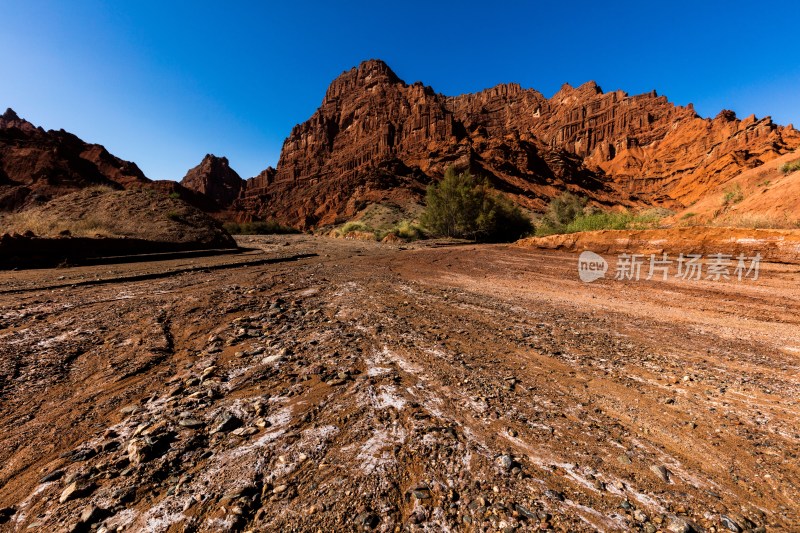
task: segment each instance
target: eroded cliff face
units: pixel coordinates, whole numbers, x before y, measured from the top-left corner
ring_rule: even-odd
[[[603,93],[591,82],[576,89],[565,86],[549,100],[548,110],[543,112],[541,121],[530,126],[533,133],[552,146],[559,146],[582,157],[587,166],[610,177],[620,190],[655,201],[689,203],[746,169],[758,166],[800,146],[800,133],[792,127],[778,126],[768,117],[759,120],[752,116],[740,121],[732,111],[724,110],[714,119],[703,119],[696,114],[691,105],[687,107],[676,106],[654,92],[629,97],[622,91]]]
[[[503,84],[477,93],[447,97],[418,82],[408,85],[380,60],[370,60],[344,73],[331,83],[318,110],[306,121],[295,126],[284,143],[277,169],[269,168],[252,178],[243,181],[224,158],[208,155],[179,182],[150,182],[134,164],[112,156],[101,145],[89,144],[64,131],[45,131],[20,118],[11,109],[0,117],[0,210],[15,209],[94,184],[122,187],[146,186],[168,193],[177,193],[186,201],[223,219],[272,219],[305,229],[341,222],[355,217],[371,204],[385,204],[411,214],[423,203],[426,186],[452,166],[484,177],[519,204],[533,210],[543,209],[550,199],[568,189],[603,205],[685,207],[746,171],[800,148],[800,131],[777,125],[768,117],[738,119],[732,111],[723,111],[713,119],[701,119],[690,106],[676,106],[654,92],[631,96],[621,91],[604,92],[592,81],[575,88],[565,84],[551,99],[516,84]]]
[[[456,146],[458,141],[452,115],[444,106],[444,98],[420,84],[406,85],[383,62],[371,61],[342,75],[331,84],[320,107],[309,120],[296,126],[284,143],[278,169],[248,181],[240,204],[245,212],[260,217],[273,216],[287,222],[307,226],[329,223],[354,215],[366,202],[395,200],[401,202],[418,201],[429,178],[424,172],[431,164],[430,150],[436,146]]]
[[[794,128],[777,126],[768,118],[738,120],[732,112],[724,111],[713,120],[700,118],[691,107],[676,106],[654,92],[631,96],[621,91],[604,93],[593,81],[576,88],[565,85],[549,99],[536,91],[508,83],[474,94],[446,97],[419,83],[406,84],[383,62],[372,59],[343,74],[331,84],[319,109],[305,122],[296,126],[284,143],[277,170],[269,169],[246,183],[236,204],[241,217],[270,218],[305,227],[329,224],[352,217],[367,204],[376,202],[419,203],[429,181],[440,178],[449,165],[488,177],[494,185],[528,208],[541,209],[549,199],[566,189],[586,195],[598,203],[610,205],[660,205],[679,208],[744,170],[764,163],[800,146],[800,134]]]
[[[399,79],[385,63],[372,59],[343,74],[331,84],[320,107],[309,120],[295,127],[284,144],[277,170],[267,183],[245,187],[240,203],[248,214],[260,217],[272,216],[285,222],[306,227],[329,224],[352,217],[370,203],[388,202],[398,205],[421,202],[427,183],[442,176],[449,166],[471,170],[490,179],[499,188],[531,208],[541,207],[548,198],[570,185],[586,190],[603,202],[611,197],[606,186],[594,173],[583,167],[580,159],[558,147],[553,148],[515,125],[515,121],[539,109],[546,100],[534,91],[524,91],[517,85],[502,86],[474,95],[452,98],[443,96],[420,83],[408,84]]]

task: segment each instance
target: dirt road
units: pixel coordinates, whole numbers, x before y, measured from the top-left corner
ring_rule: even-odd
[[[298,236],[246,239],[260,250],[231,257],[0,274],[0,531],[102,531],[498,531],[529,530],[584,531],[800,530],[800,317],[800,269],[795,265],[764,265],[759,281],[598,281],[586,285],[577,278],[576,255],[503,246],[405,247]]]

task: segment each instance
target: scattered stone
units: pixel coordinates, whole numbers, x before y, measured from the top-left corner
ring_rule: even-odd
[[[514,462],[512,456],[506,454],[499,456],[496,460],[497,463],[503,470],[508,471],[513,467]]]
[[[81,448],[74,450],[61,454],[61,457],[68,459],[72,462],[80,462],[88,460],[97,455],[97,451],[92,448]]]
[[[68,485],[62,492],[59,499],[59,503],[64,503],[71,500],[84,497],[90,494],[94,491],[95,487],[94,483],[83,480],[77,480]]]
[[[547,498],[562,502],[565,500],[564,494],[558,491],[556,491],[549,489],[544,490],[544,494]]]
[[[283,357],[279,354],[275,354],[277,355],[273,355],[265,357],[261,360],[262,364],[268,365],[275,364],[279,363],[283,361]]]
[[[214,424],[211,434],[214,434],[224,432],[226,433],[238,428],[242,425],[242,420],[232,413],[223,413],[216,418]]]
[[[737,523],[734,519],[730,517],[725,515],[721,515],[720,520],[721,524],[727,529],[735,533],[741,533],[742,529],[739,523]]]
[[[178,424],[182,427],[192,429],[196,429],[200,428],[204,426],[204,422],[198,419],[194,418],[184,418],[179,420]]]
[[[214,374],[217,368],[217,367],[213,365],[204,369],[202,373],[201,374],[201,381],[205,380]]]
[[[64,470],[58,469],[47,474],[39,480],[40,483],[46,483],[50,482],[55,481],[62,478],[65,474]]]
[[[241,427],[232,431],[232,434],[240,437],[244,437],[251,436],[259,432],[255,427]]]
[[[131,404],[120,409],[120,413],[124,415],[131,415],[139,411],[139,406]]]
[[[674,516],[670,516],[667,521],[666,530],[671,533],[691,533],[693,529],[689,523],[684,519],[680,517]]]
[[[671,473],[665,466],[661,465],[651,465],[650,470],[658,476],[661,480],[665,482],[669,482]]]
[[[101,520],[107,516],[107,512],[105,509],[98,507],[94,505],[88,505],[83,511],[80,518],[80,523],[87,525],[93,524]]]
[[[169,445],[174,435],[171,433],[163,433],[158,435],[135,439],[130,442],[127,448],[128,458],[133,465],[139,465],[150,461],[164,454],[169,449]]]
[[[418,500],[426,500],[431,498],[430,489],[425,486],[420,486],[412,490],[412,495]]]
[[[536,514],[531,511],[527,508],[526,507],[519,504],[515,504],[515,510],[522,516],[528,519],[533,519],[537,518]]]

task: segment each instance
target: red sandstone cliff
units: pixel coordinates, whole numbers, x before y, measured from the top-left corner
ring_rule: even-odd
[[[425,185],[452,165],[486,176],[498,187],[529,208],[538,209],[563,189],[575,190],[605,204],[682,206],[748,168],[758,166],[800,146],[800,133],[793,128],[774,125],[769,118],[737,120],[731,112],[723,112],[713,120],[699,118],[692,108],[676,106],[654,92],[633,96],[620,91],[604,93],[593,81],[576,88],[566,85],[549,99],[534,90],[507,83],[475,94],[445,97],[418,82],[410,85],[399,79],[385,63],[372,59],[341,75],[331,84],[319,109],[307,121],[296,126],[284,143],[277,169],[245,185],[236,207],[247,217],[272,217],[301,226],[323,225],[353,216],[366,205],[375,202],[419,202]]]
[[[304,229],[349,220],[371,204],[389,204],[401,210],[422,204],[426,186],[452,166],[487,177],[496,187],[527,208],[540,209],[563,190],[572,190],[604,205],[685,207],[716,190],[746,170],[760,166],[800,147],[800,131],[777,125],[768,118],[738,120],[732,111],[723,111],[714,119],[701,119],[691,107],[676,106],[654,92],[631,96],[621,91],[604,93],[593,81],[576,88],[566,85],[550,98],[515,84],[504,84],[473,94],[446,97],[419,82],[406,84],[382,61],[370,60],[344,73],[331,83],[318,110],[306,121],[294,127],[284,143],[277,169],[269,168],[252,178],[243,181],[224,158],[208,155],[180,182],[150,182],[135,165],[112,156],[101,145],[89,144],[64,131],[43,131],[9,111],[0,117],[0,210],[14,209],[93,184],[103,184],[115,187],[146,186],[177,195],[190,203],[221,218],[244,220],[272,218]]]

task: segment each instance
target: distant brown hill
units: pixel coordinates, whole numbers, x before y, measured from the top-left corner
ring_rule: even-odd
[[[238,246],[217,220],[179,199],[150,188],[117,190],[104,186],[94,186],[58,196],[43,204],[30,206],[20,211],[0,214],[0,268],[20,266],[53,266],[62,262],[67,264],[111,256],[128,256],[142,254],[225,249],[230,250]]]
[[[46,131],[17,116],[13,110],[9,109],[0,118],[0,211],[14,210],[30,205],[42,203],[52,198],[90,186],[103,185],[119,189],[151,182],[135,164],[113,156],[101,145],[87,143],[76,136],[63,130]]]
[[[218,188],[212,184],[208,190],[193,191],[173,181],[150,181],[135,163],[123,160],[111,154],[102,145],[87,143],[76,136],[63,130],[45,130],[18,116],[11,108],[0,116],[0,213],[18,211],[44,204],[52,199],[88,188],[103,186],[118,190],[144,188],[159,191],[165,195],[174,194],[203,211],[212,212],[217,209]]]

